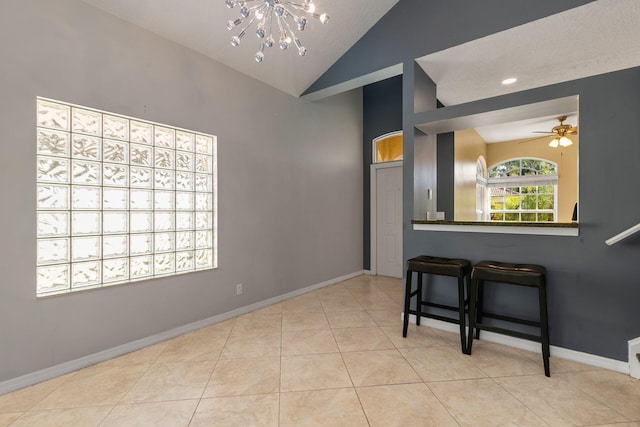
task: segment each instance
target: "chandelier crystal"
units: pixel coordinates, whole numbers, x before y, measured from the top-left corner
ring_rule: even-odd
[[[312,0],[302,0],[298,2],[290,0],[224,0],[228,8],[240,7],[240,17],[234,20],[228,20],[226,27],[231,31],[239,27],[241,32],[231,38],[231,46],[238,46],[249,29],[256,23],[255,33],[259,41],[259,49],[255,56],[255,60],[259,63],[263,61],[265,47],[273,47],[276,43],[272,32],[276,32],[277,42],[278,47],[282,50],[287,50],[293,41],[300,57],[307,55],[307,50],[296,35],[293,28],[300,32],[304,31],[308,22],[307,18],[315,18],[325,25],[329,20],[329,16],[325,13],[316,13],[315,5]]]

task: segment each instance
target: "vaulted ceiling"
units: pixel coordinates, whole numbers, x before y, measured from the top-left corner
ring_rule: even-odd
[[[223,0],[82,0],[87,3],[211,58],[247,75],[297,97],[306,89],[336,61],[382,17],[396,4],[399,0],[314,0],[317,11],[327,13],[331,18],[325,26],[315,19],[310,19],[305,31],[296,33],[308,51],[308,55],[301,58],[293,47],[282,52],[277,46],[265,49],[265,60],[258,64],[254,58],[259,48],[259,40],[255,34],[255,22],[238,47],[233,47],[230,43],[231,37],[238,34],[242,27],[230,32],[226,27],[227,21],[240,17],[239,7],[227,8]]]
[[[418,58],[417,62],[437,84],[439,100],[446,106],[595,75],[640,65],[640,0],[598,0],[573,9]],[[227,9],[224,0],[82,0],[87,3],[222,63],[239,72],[263,82],[294,96],[299,96],[400,0],[314,0],[318,11],[328,13],[332,19],[325,25],[311,19],[305,31],[297,34],[310,53],[303,58],[292,48],[282,52],[277,46],[265,49],[265,60],[258,64],[254,58],[259,48],[259,40],[255,35],[255,23],[237,47],[232,47],[229,40],[243,28],[227,31],[226,22],[239,17],[239,8]],[[545,117],[530,124],[532,129],[549,129],[558,123],[553,117]],[[507,77],[518,77],[518,82],[509,86],[500,85],[500,81]],[[504,136],[487,133],[487,137],[494,140]],[[513,134],[510,139],[525,135]]]

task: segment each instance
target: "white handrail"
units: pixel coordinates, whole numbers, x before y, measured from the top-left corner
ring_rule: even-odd
[[[604,242],[608,245],[612,245],[620,241],[629,237],[639,231],[640,231],[640,223],[635,225],[608,239]]]

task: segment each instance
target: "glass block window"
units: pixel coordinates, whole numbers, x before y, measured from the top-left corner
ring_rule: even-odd
[[[37,122],[36,133],[37,157],[37,296],[57,294],[209,269],[217,268],[217,177],[216,136],[209,135],[43,98],[37,98]]]

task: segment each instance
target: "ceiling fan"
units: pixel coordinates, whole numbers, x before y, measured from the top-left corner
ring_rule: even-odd
[[[541,131],[533,132],[534,133],[544,133],[555,137],[550,141],[549,146],[555,148],[559,146],[566,147],[571,145],[574,143],[566,136],[569,135],[577,134],[578,132],[577,126],[572,126],[568,124],[564,124],[564,122],[567,118],[567,116],[561,116],[556,119],[560,124],[552,128],[550,132]]]

